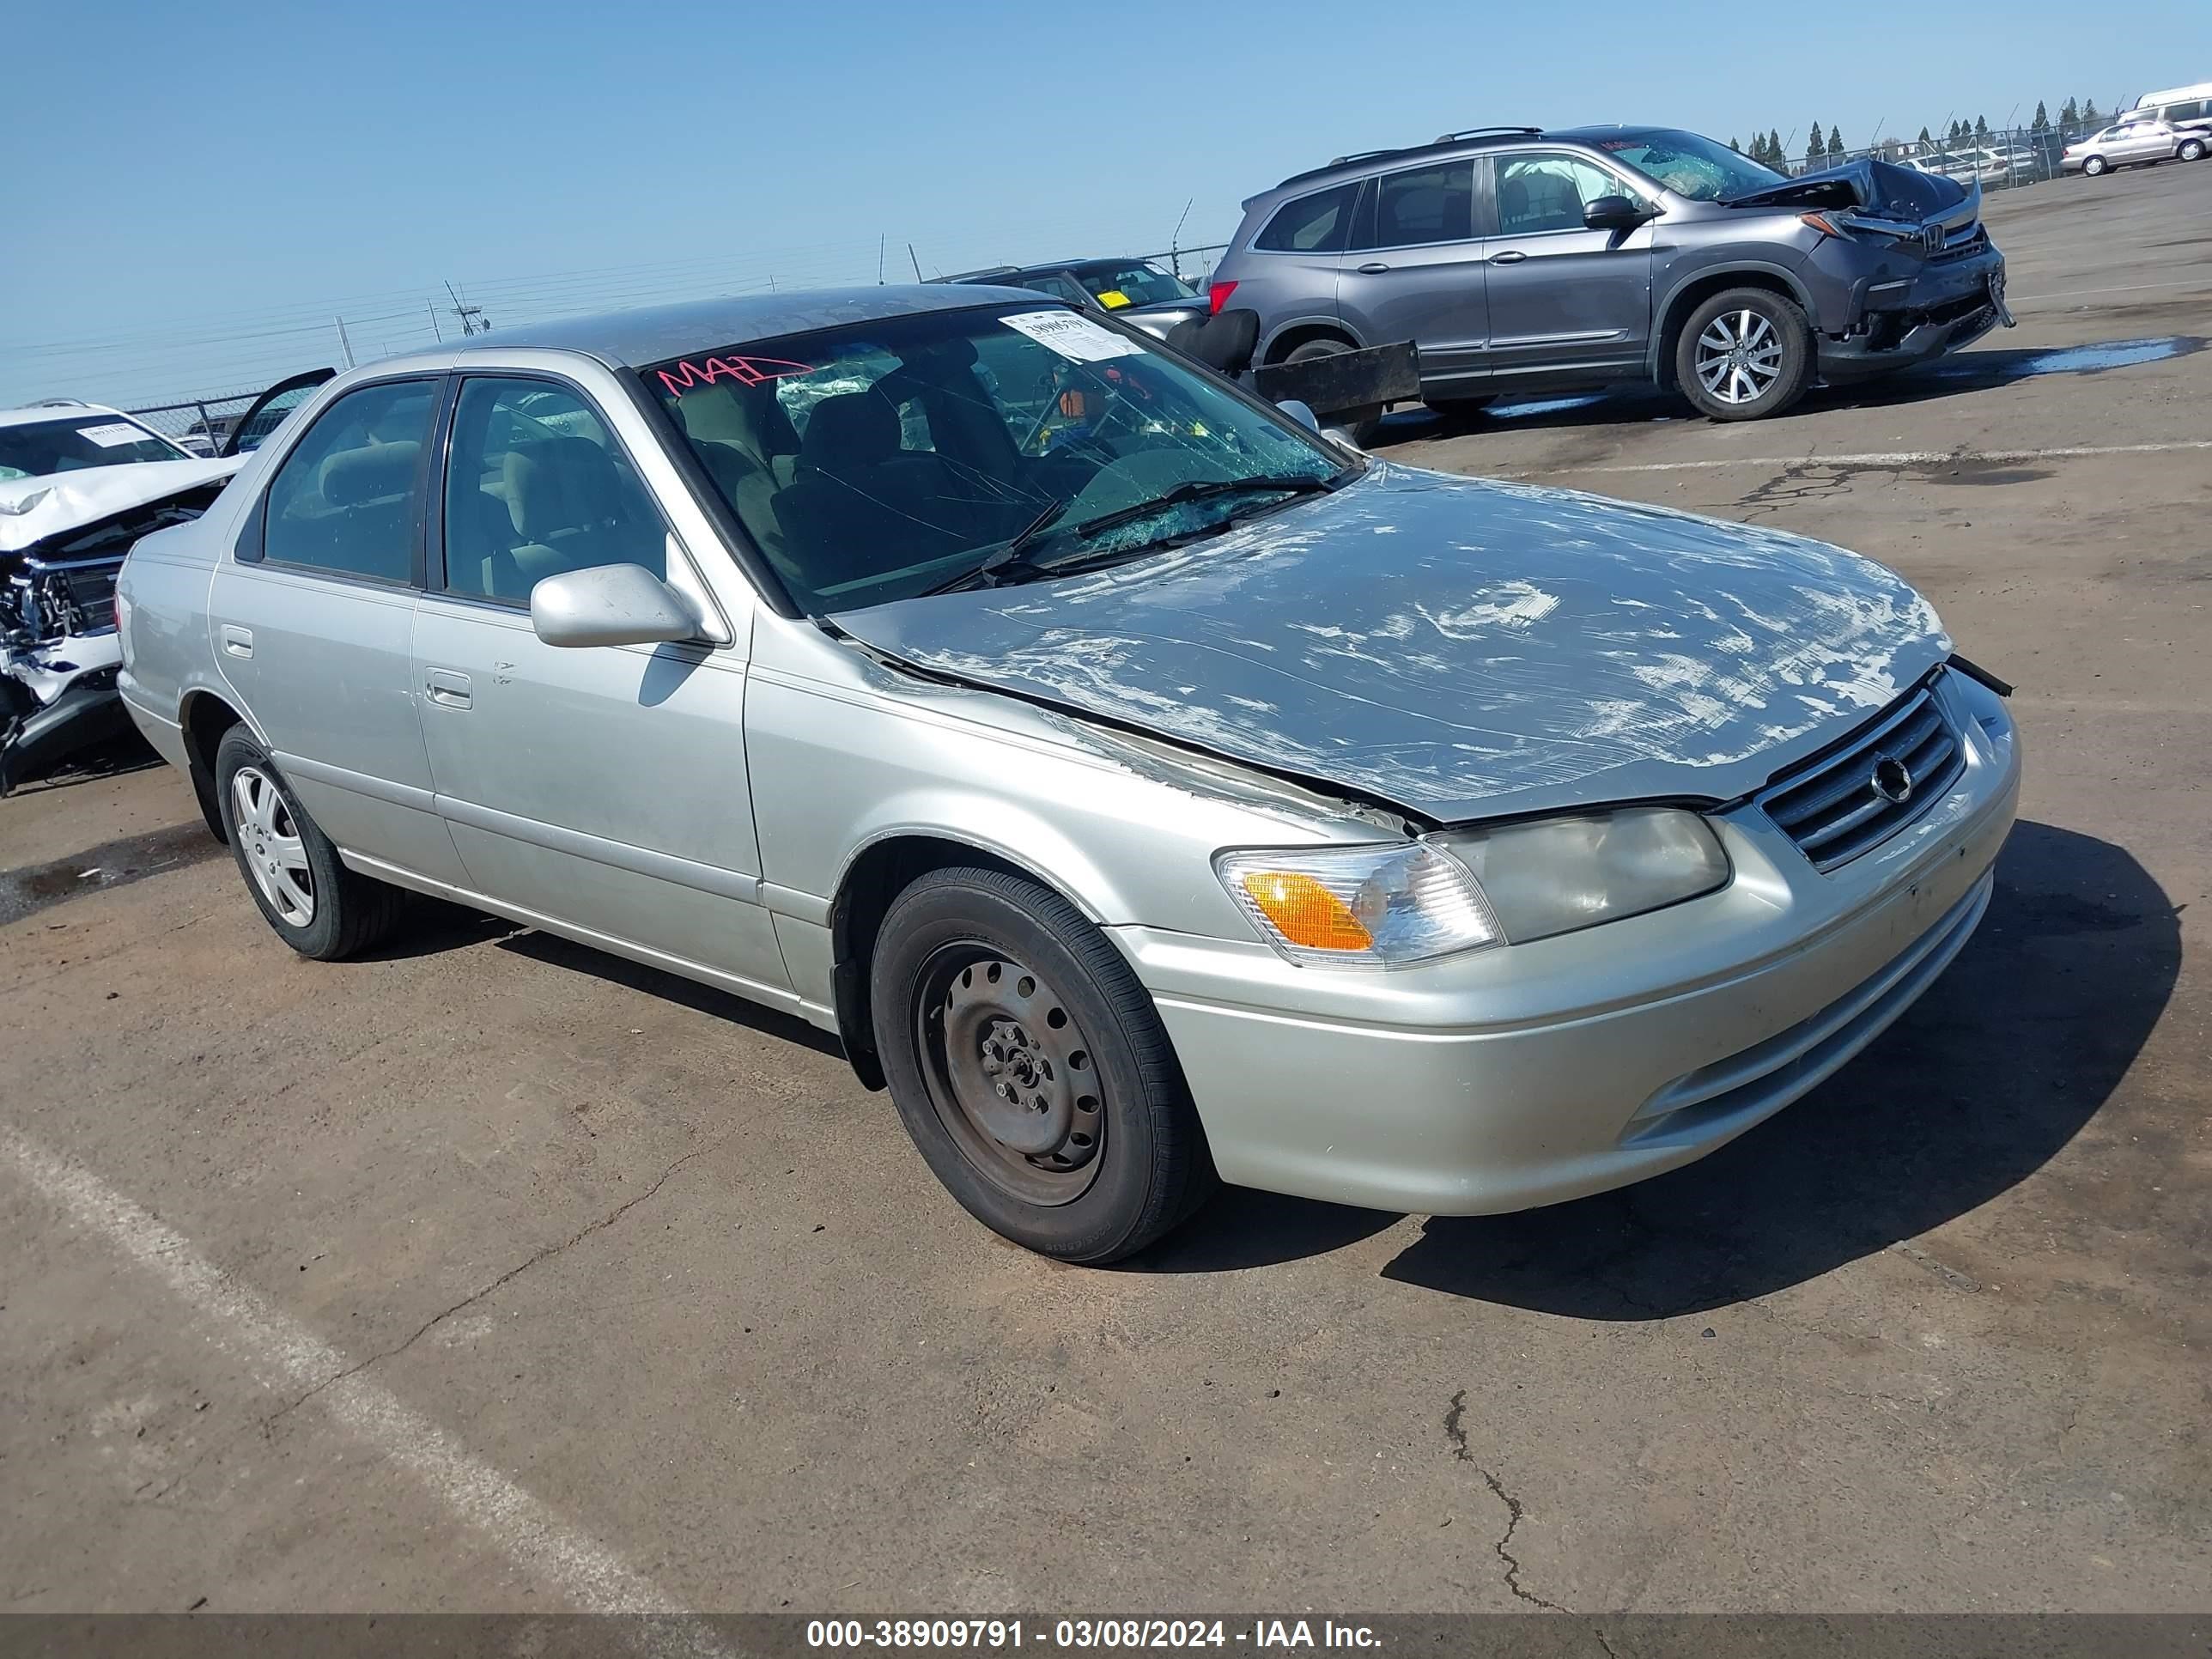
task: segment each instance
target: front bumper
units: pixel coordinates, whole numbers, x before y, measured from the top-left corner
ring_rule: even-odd
[[[1817,362],[1821,377],[1834,383],[1862,379],[1934,360],[1975,342],[2000,324],[2009,326],[2013,320],[2004,301],[2005,260],[1995,246],[1986,246],[1978,252],[1928,265],[1916,276],[1899,277],[1879,272],[1856,279],[1851,290],[1850,325],[1840,338],[1826,333],[1818,337]]]
[[[1712,1152],[1825,1079],[1893,1021],[1962,948],[1990,901],[1993,863],[2015,816],[2019,744],[2001,700],[1954,672],[1938,690],[1968,752],[1965,770],[1939,803],[1874,850],[1825,876],[1750,805],[1715,817],[1736,870],[1731,885],[1708,897],[1582,933],[1383,975],[1294,968],[1263,946],[1127,927],[1111,932],[1154,995],[1192,1090],[1218,1172],[1230,1182],[1334,1201],[1426,1213],[1492,1213],[1571,1200],[1659,1174]]]

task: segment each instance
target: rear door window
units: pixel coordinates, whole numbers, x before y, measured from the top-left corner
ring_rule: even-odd
[[[419,476],[434,415],[437,382],[410,380],[364,386],[340,398],[324,411],[282,462],[270,483],[265,503],[261,554],[270,562],[379,581],[408,583],[413,580]]]
[[[1376,219],[1371,246],[1382,248],[1419,246],[1472,239],[1473,161],[1464,161],[1442,166],[1389,174],[1378,180]]]
[[[1306,252],[1340,252],[1347,244],[1351,220],[1360,187],[1358,180],[1293,199],[1279,209],[1254,242],[1255,248],[1268,251]]]

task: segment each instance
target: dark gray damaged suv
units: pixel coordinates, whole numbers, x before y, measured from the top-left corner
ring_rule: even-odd
[[[2004,259],[1981,225],[1979,187],[1868,159],[1790,179],[1701,136],[1662,128],[1601,127],[1551,132],[1532,128],[1474,130],[1422,146],[1342,157],[1254,198],[1211,283],[1212,309],[1250,308],[1260,314],[1257,362],[1285,362],[1411,338],[1420,347],[1422,398],[1434,407],[1469,406],[1507,393],[1586,388],[1638,380],[1677,386],[1705,415],[1731,421],[1779,413],[1814,381],[1861,379],[1942,356],[2012,320],[2004,303]]]

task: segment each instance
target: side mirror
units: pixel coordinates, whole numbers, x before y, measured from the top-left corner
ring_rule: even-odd
[[[1595,198],[1585,205],[1583,214],[1584,226],[1594,230],[1616,232],[1632,229],[1644,223],[1650,215],[1645,208],[1625,196],[1614,195]]]
[[[1278,403],[1278,408],[1310,432],[1319,434],[1321,428],[1317,416],[1309,404],[1299,399],[1285,399]]]
[[[539,580],[531,592],[530,611],[533,631],[549,646],[569,647],[670,642],[700,638],[704,624],[689,600],[641,565],[614,564],[563,573]]]

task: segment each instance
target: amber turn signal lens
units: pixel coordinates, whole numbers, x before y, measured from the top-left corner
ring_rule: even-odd
[[[1255,872],[1243,875],[1241,884],[1255,904],[1289,943],[1309,949],[1355,951],[1372,949],[1373,937],[1338,896],[1310,875],[1285,872]]]

